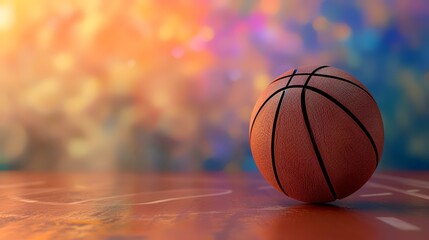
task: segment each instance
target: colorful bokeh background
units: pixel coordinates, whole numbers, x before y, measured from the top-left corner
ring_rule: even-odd
[[[218,0],[208,1],[90,0],[56,1],[0,0],[0,169],[51,170],[72,170],[217,171],[256,171],[250,151],[248,137],[249,118],[255,101],[270,81],[283,72],[296,66],[319,64],[335,66],[352,73],[370,89],[381,110],[385,125],[385,146],[381,167],[393,169],[429,169],[429,0],[370,0],[348,1],[292,0],[236,1]]]

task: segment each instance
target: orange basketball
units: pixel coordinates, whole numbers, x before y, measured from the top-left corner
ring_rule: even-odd
[[[328,202],[343,198],[353,193],[363,186],[371,176],[379,163],[383,147],[384,137],[383,123],[380,112],[374,99],[363,84],[349,74],[333,67],[323,66],[319,67],[302,67],[288,71],[272,82],[262,94],[255,105],[251,118],[249,130],[250,143],[253,156],[259,170],[268,182],[289,197],[306,202]]]

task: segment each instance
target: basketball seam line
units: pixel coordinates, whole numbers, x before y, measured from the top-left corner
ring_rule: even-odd
[[[330,191],[335,201],[336,198],[337,200],[337,196],[331,181],[323,160],[316,142],[313,131],[311,127],[310,121],[308,115],[306,107],[305,95],[306,91],[306,87],[310,81],[313,74],[317,72],[319,70],[328,67],[326,66],[323,66],[316,68],[308,77],[301,92],[301,108],[305,124],[315,153],[324,177]]]
[[[275,135],[277,124],[276,125],[278,117],[278,116],[280,109],[286,90],[284,90],[278,104],[275,115],[273,123],[272,131],[271,148],[271,156],[273,172],[275,176],[276,181],[279,187],[283,193],[287,196],[289,196],[288,195],[284,189],[280,181],[279,176],[277,172],[277,169],[275,159],[275,152],[274,148],[275,144],[274,145],[275,139]],[[286,87],[288,87],[294,75],[292,74],[289,79],[286,85]],[[298,70],[296,68],[293,73],[294,73]]]
[[[367,137],[369,140],[372,146],[376,156],[376,166],[378,166],[379,160],[378,150],[372,137],[368,130],[367,130],[363,124],[350,110],[333,97],[325,92],[317,88],[310,87],[306,86],[309,88],[306,88],[323,96],[342,109],[361,129]]]
[[[272,166],[276,181],[279,187],[284,194],[287,195],[280,182],[278,174],[276,169],[275,160],[275,152],[274,148],[275,136],[277,122],[278,116],[283,99],[285,92],[284,90],[283,92],[278,103],[274,119],[272,128],[271,141],[271,156]]]
[[[339,77],[331,75],[323,74],[319,74],[315,73],[317,74],[313,74],[313,76],[323,77],[325,78],[336,79],[344,82],[349,83],[359,88],[367,94],[375,101],[373,97],[367,90],[355,83],[351,81],[344,78]],[[273,83],[291,76],[292,75],[287,75],[278,78],[271,82],[269,85],[273,84]],[[307,76],[311,74],[312,73],[298,73],[293,75],[300,76]]]
[[[327,93],[320,89],[310,86],[306,86],[305,88],[319,94],[323,96],[332,102],[339,107],[349,115],[356,123],[367,136],[370,142],[374,142],[373,138],[369,132],[355,115],[347,108],[343,105],[336,99]],[[304,88],[304,85],[292,85],[290,86],[281,88],[274,92],[269,98],[271,98],[278,94],[278,93],[287,89],[298,88]],[[376,147],[376,145],[371,143],[376,156],[376,165],[378,165],[379,159],[378,150]]]
[[[275,94],[273,94],[267,98],[258,110],[253,119],[252,124],[250,127],[249,135],[249,139],[251,138],[252,130],[253,132],[253,127],[257,117],[262,109],[265,105],[271,98],[275,96]],[[294,72],[290,75],[288,76],[290,77],[287,83],[286,87],[288,87],[292,79],[295,75],[294,74],[296,73],[297,69],[294,69]],[[277,93],[281,91],[276,92]]]
[[[359,88],[363,91],[376,103],[375,100],[371,94],[366,90],[362,87],[355,83],[349,80],[335,76],[330,75],[320,74],[315,73],[313,76],[318,76],[335,79],[349,83]],[[270,85],[279,80],[284,79],[288,77],[297,76],[307,76],[312,73],[296,73],[297,69],[296,70],[295,68],[293,73],[289,75],[283,76],[274,80],[274,81],[269,84]],[[249,134],[249,138],[250,138],[253,128],[253,126],[257,116],[265,104],[267,103],[271,96],[268,98],[267,98],[258,110],[253,120]],[[289,80],[288,83],[289,85]]]

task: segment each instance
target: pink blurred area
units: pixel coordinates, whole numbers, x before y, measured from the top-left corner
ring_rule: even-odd
[[[335,64],[357,73],[366,60],[366,55],[381,39],[379,32],[390,27],[393,20],[399,22],[393,27],[408,41],[418,48],[422,45],[419,39],[421,26],[410,15],[427,18],[427,13],[418,11],[428,4],[419,0],[411,7],[403,1],[359,1],[350,6],[331,1],[335,9],[325,5],[320,1],[280,1],[276,0],[256,1],[227,1],[223,0],[203,1],[151,1],[145,0],[115,1],[55,1],[1,0],[0,5],[0,168],[5,169],[50,170],[172,170],[177,171],[210,170],[238,171],[255,169],[248,145],[248,123],[253,105],[261,92],[274,77],[296,65]],[[382,80],[376,82],[372,80],[378,78],[369,70],[357,76],[372,90],[379,91]],[[406,113],[386,112],[382,109],[390,133]],[[419,74],[422,70],[409,68],[397,74]],[[383,107],[390,95],[376,93]],[[389,70],[402,63],[393,61],[386,62]],[[392,45],[392,53],[405,44],[400,42]],[[425,145],[427,138],[417,140],[416,146]],[[386,55],[386,50],[381,49],[377,56]],[[351,11],[345,18],[337,14]],[[412,88],[409,94],[414,95],[419,89]],[[362,30],[362,25],[373,30],[368,32]],[[397,80],[407,86],[413,82]],[[409,108],[401,106],[399,112]],[[361,46],[362,52],[354,51]],[[388,133],[392,140],[396,136]],[[414,25],[413,30],[406,27]]]
[[[220,37],[216,34],[239,34],[250,29],[244,24],[239,24],[227,33],[216,33],[214,27],[225,24],[226,19],[208,21],[207,17],[214,8],[232,8],[227,2],[177,1],[43,1],[31,4],[27,1],[4,1],[0,5],[0,96],[1,159],[5,168],[11,168],[43,170],[56,169],[201,169],[202,160],[214,154],[213,144],[205,135],[224,129],[227,137],[239,141],[246,138],[246,128],[254,99],[268,81],[264,59],[256,56],[239,62],[228,57],[216,56],[214,50],[240,56],[244,50],[239,44],[249,45],[242,39],[234,39],[235,44],[228,42],[234,38]],[[259,76],[257,83],[238,81],[255,75]],[[220,70],[232,64],[238,69],[218,74]],[[250,69],[242,73],[241,68]],[[229,17],[226,10],[223,17]]]

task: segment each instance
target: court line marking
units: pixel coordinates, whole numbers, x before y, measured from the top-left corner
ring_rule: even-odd
[[[157,200],[155,201],[142,203],[130,204],[124,204],[127,205],[145,205],[161,203],[172,201],[180,200],[197,198],[210,197],[225,195],[232,193],[232,190],[226,189],[222,191],[224,192],[208,194],[204,194],[198,195],[181,197],[173,198],[169,198],[161,200]]]
[[[35,194],[48,193],[55,192],[61,190],[61,188],[43,188],[43,190],[41,189],[36,190],[38,191],[33,191],[27,192],[23,194],[19,194],[22,196],[31,195]],[[27,199],[19,197],[15,195],[8,195],[10,196],[5,196],[7,197],[14,200],[23,202],[28,203],[33,203],[38,202],[35,200]]]
[[[34,191],[27,191],[26,193],[18,194],[21,196],[32,195],[44,193],[53,192],[61,190],[63,188],[44,188],[40,189],[34,189]]]
[[[256,209],[256,210],[265,211],[279,211],[288,209],[288,207],[280,206],[268,206],[270,207],[265,207]]]
[[[409,192],[418,192],[421,190],[417,189],[410,189],[405,191]]]
[[[3,185],[0,185],[0,189],[9,188],[23,187],[30,186],[41,185],[45,183],[44,181],[35,181],[33,182],[19,183]]]
[[[410,223],[404,221],[400,219],[393,217],[375,217],[379,220],[391,226],[403,231],[419,231],[420,229],[419,227]]]
[[[137,219],[140,220],[153,220],[157,218],[175,218],[180,216],[195,215],[202,215],[223,214],[235,214],[239,212],[244,212],[255,211],[259,212],[260,211],[283,211],[289,207],[279,206],[268,206],[270,207],[254,208],[236,208],[231,210],[213,211],[208,211],[194,212],[186,213],[166,214],[159,214],[154,216],[146,217],[141,217]]]
[[[0,218],[25,218],[29,216],[26,215],[10,214],[0,214]]]
[[[411,186],[415,187],[419,187],[429,189],[429,183],[428,181],[420,180],[409,178],[393,176],[382,174],[377,174],[373,176],[375,177],[374,178],[384,179],[386,180],[390,180],[398,182]]]
[[[359,196],[361,197],[371,197],[384,196],[388,196],[393,194],[389,192],[384,192],[386,193],[381,193],[367,194],[363,194]]]
[[[131,204],[124,204],[127,205],[135,205],[152,204],[166,202],[170,201],[187,199],[194,198],[208,197],[215,196],[219,196],[228,194],[232,193],[232,190],[226,189],[180,189],[176,190],[168,190],[162,191],[148,192],[144,192],[128,194],[114,196],[99,198],[90,199],[81,201],[73,202],[76,204],[84,203],[94,201],[101,201],[111,199],[127,197],[129,196],[142,195],[150,193],[174,192],[179,191],[195,191],[195,190],[199,191],[203,190],[208,191],[206,190],[214,191],[218,190],[223,192],[219,193],[203,194],[199,195],[182,197],[172,198],[170,198],[148,202],[143,203]]]
[[[416,192],[409,192],[406,190],[396,188],[385,185],[372,182],[368,182],[368,185],[376,188],[380,188],[388,190],[395,192],[401,193],[406,195],[413,196],[419,198],[426,199],[424,200],[429,200],[429,195],[424,194]]]
[[[143,192],[128,194],[119,195],[99,198],[95,198],[65,203],[53,202],[41,201],[25,198],[18,196],[8,196],[12,199],[23,202],[28,203],[35,203],[49,205],[75,205],[107,200],[127,197],[140,195],[144,195],[157,193],[161,193],[187,191],[219,191],[219,192],[203,194],[191,195],[179,197],[167,198],[153,201],[136,203],[132,203],[118,204],[119,205],[148,205],[168,202],[180,200],[199,198],[220,196],[230,194],[233,192],[229,189],[178,189],[176,190],[155,191],[149,192]],[[51,192],[55,191],[59,189],[54,189],[49,191]],[[38,194],[37,192],[32,194]],[[24,194],[27,195],[32,195],[30,194]]]

